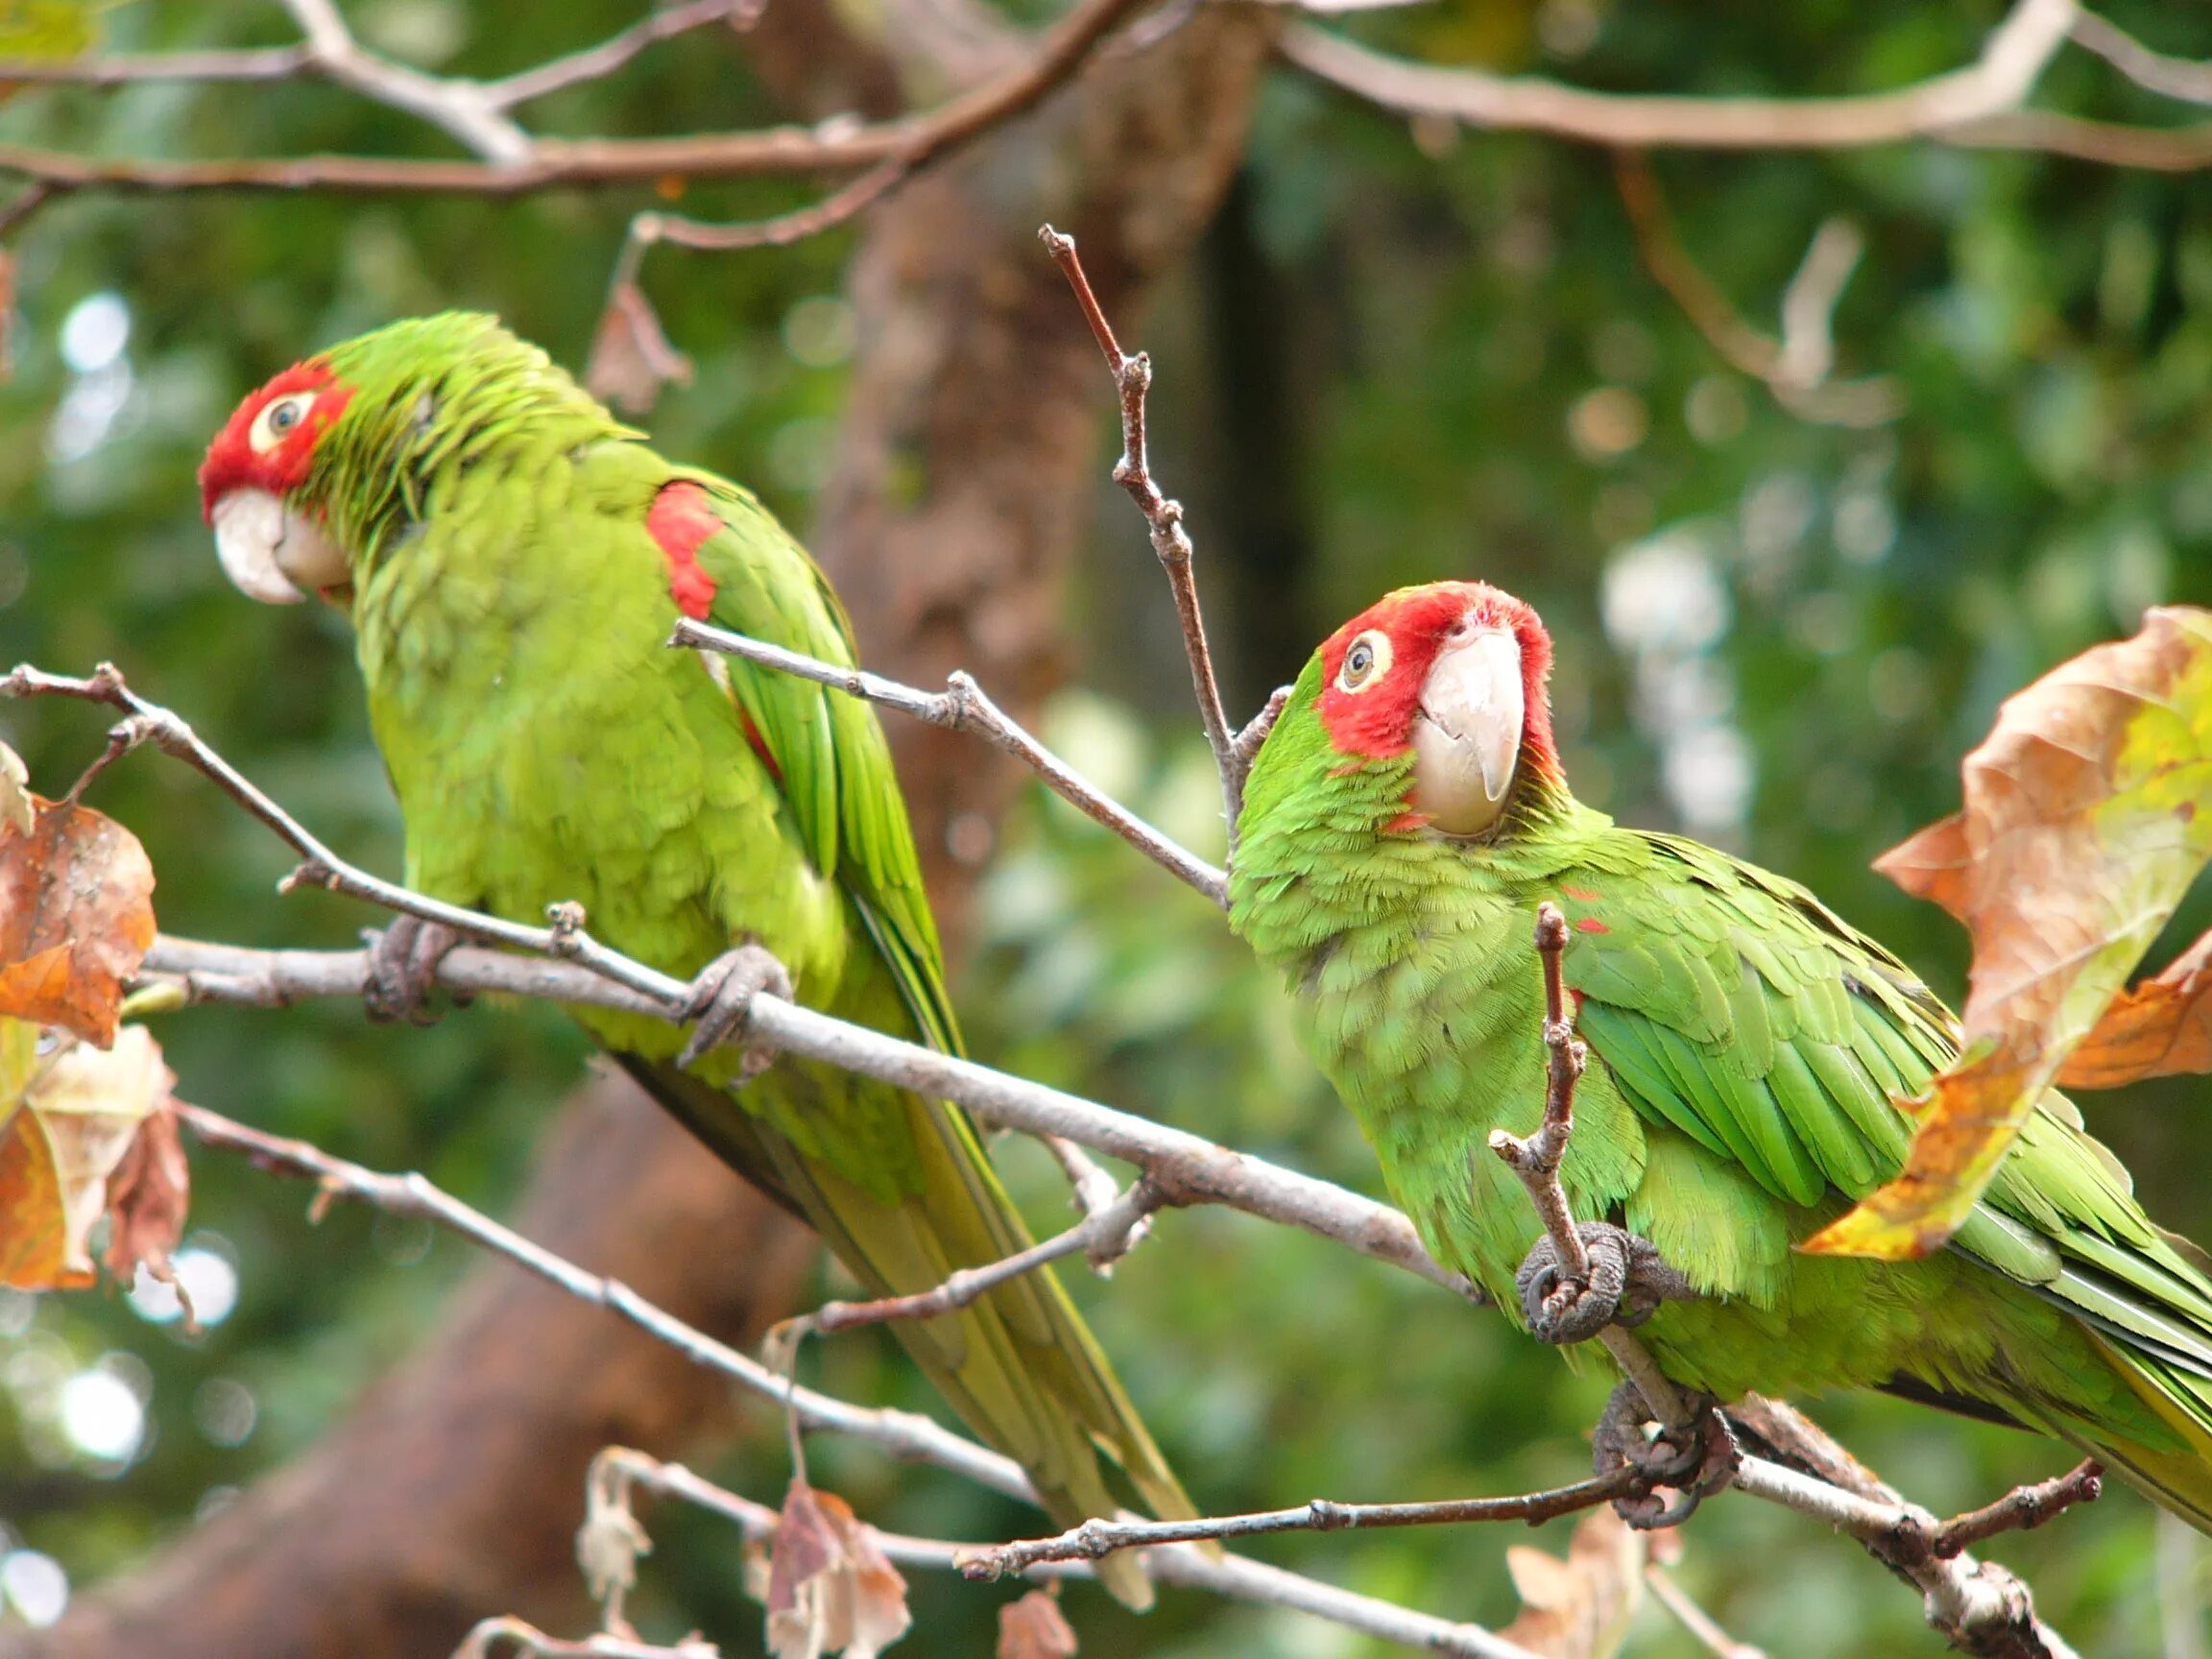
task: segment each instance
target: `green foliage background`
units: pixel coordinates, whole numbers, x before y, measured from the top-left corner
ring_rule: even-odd
[[[1870,432],[1805,424],[1725,367],[1641,270],[1603,155],[1536,138],[1421,134],[1279,70],[1228,211],[1139,335],[1160,363],[1155,462],[1189,503],[1239,710],[1293,673],[1310,642],[1389,586],[1449,575],[1487,576],[1535,601],[1559,637],[1561,729],[1578,785],[1630,822],[1679,826],[1692,782],[1748,761],[1744,813],[1705,830],[1816,888],[1959,994],[1960,936],[1867,873],[1868,858],[1956,802],[1956,764],[2010,688],[2164,600],[2212,602],[2212,230],[2205,181],[1922,145],[1839,156],[1661,156],[1685,243],[1749,316],[1766,319],[1820,220],[1846,212],[1869,244],[1835,322],[1845,373],[1896,375],[1906,413]],[[579,363],[631,202],[567,196],[517,203],[101,198],[60,204],[20,238],[15,374],[0,388],[0,659],[74,671],[111,658],[362,862],[396,870],[398,829],[365,733],[344,631],[320,611],[253,608],[223,582],[199,517],[191,469],[236,396],[312,348],[400,314],[483,305]],[[1171,1454],[1209,1508],[1503,1491],[1575,1476],[1603,1384],[1412,1281],[1280,1230],[1204,1211],[1174,1216],[1088,1304]],[[221,1159],[198,1158],[195,1229],[237,1262],[237,1311],[196,1341],[102,1293],[0,1309],[0,1525],[86,1583],[119,1573],[233,1489],[302,1448],[432,1321],[462,1249],[356,1210],[308,1227],[301,1195]],[[1371,1158],[1290,1043],[1280,999],[1204,904],[1056,805],[1029,803],[991,877],[961,996],[979,1055],[1371,1190]],[[517,1190],[539,1119],[584,1065],[584,1046],[543,1010],[480,1008],[427,1031],[374,1029],[340,1008],[171,1017],[160,1029],[187,1096],[382,1167],[413,1167],[493,1208]],[[1994,4],[1662,8],[1443,0],[1358,31],[1400,50],[1647,90],[1839,92],[1896,84],[1966,61],[1999,13]],[[841,402],[834,308],[848,237],[780,252],[654,259],[646,282],[700,374],[649,422],[663,448],[745,477],[804,527]],[[1072,597],[1081,667],[1052,724],[1070,756],[1199,846],[1220,835],[1165,595],[1102,455],[1096,529]],[[1727,1500],[1695,1522],[1682,1575],[1738,1636],[1791,1655],[1935,1651],[1912,1599],[1850,1548],[1776,1510]],[[326,85],[14,94],[0,110],[0,136],[136,153],[443,152],[438,138]],[[167,928],[252,943],[335,944],[372,918],[327,898],[275,899],[284,854],[188,774],[146,757],[103,780],[96,799],[149,842]],[[2145,1652],[2156,1642],[2152,1513],[2126,1493],[1991,1552],[2030,1573],[2046,1612],[2088,1652]],[[2057,1447],[1884,1402],[1841,1401],[1821,1415],[1873,1464],[1934,1508],[1960,1507],[2071,1461]],[[635,5],[366,0],[348,9],[368,38],[441,71],[492,75],[622,26]],[[1455,1618],[1510,1618],[1503,1528],[1277,1541],[1267,1556]],[[697,45],[527,111],[543,128],[626,133],[768,120],[737,47]],[[2188,1082],[2086,1103],[2163,1219],[2212,1236],[2205,1089]],[[1076,1594],[1086,1654],[1358,1653],[1357,1640],[1296,1618],[1174,1594],[1142,1624]],[[638,1618],[662,1636],[701,1625],[737,1656],[758,1642],[727,1532],[663,1509]],[[1011,1535],[1028,1521],[1010,1505],[822,1440],[819,1476],[885,1526],[954,1535]],[[128,1468],[68,1455],[50,1420],[59,1380],[118,1353],[143,1361],[154,1432]],[[110,46],[152,49],[283,40],[278,10],[140,4],[106,12]],[[82,709],[8,708],[0,731],[54,792],[97,750],[100,722]],[[910,1652],[988,1652],[994,1592],[921,1579]],[[63,319],[103,291],[128,304],[127,379],[75,375],[58,351]],[[926,1406],[890,1349],[859,1334],[810,1360],[832,1388]],[[2118,119],[2172,118],[2080,54],[2051,71],[2046,97]],[[212,1379],[243,1382],[259,1412],[242,1446],[211,1444],[193,1406]],[[2142,4],[2111,11],[2167,51],[2212,55],[2212,22]],[[771,1420],[714,1473],[767,1497],[785,1476]],[[757,213],[802,199],[795,186],[695,190],[686,208]],[[1040,1159],[1010,1145],[1006,1162],[1047,1220],[1058,1201]],[[1576,445],[1599,391],[1629,445],[1609,455]],[[1631,1652],[1692,1650],[1648,1612]]]

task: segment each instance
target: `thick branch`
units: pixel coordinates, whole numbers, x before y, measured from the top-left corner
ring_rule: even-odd
[[[1470,68],[1445,69],[1385,57],[1307,25],[1286,32],[1281,48],[1291,61],[1336,85],[1394,109],[1444,117],[1484,129],[1527,131],[1623,148],[1821,149],[1861,147],[1928,136],[1948,137],[1978,121],[2019,108],[2080,15],[2073,0],[2020,0],[1973,64],[1898,90],[1856,96],[1792,99],[1603,94],[1535,77],[1508,77]]]
[[[1405,1269],[1470,1299],[1480,1299],[1464,1279],[1440,1267],[1421,1248],[1408,1222],[1395,1211],[1332,1185],[1142,1118],[832,1019],[762,993],[753,999],[746,1039],[958,1102],[988,1122],[1035,1134],[1054,1135],[1142,1167],[1167,1205],[1214,1203],[1308,1231]],[[275,1007],[311,997],[357,997],[366,981],[367,952],[263,951],[163,937],[146,958],[148,973],[180,978],[191,999]],[[671,979],[669,996],[644,995],[574,964],[531,959],[466,947],[450,951],[439,964],[438,983],[462,992],[501,991],[673,1019],[687,989]]]
[[[846,668],[685,617],[677,622],[670,644],[718,651],[842,690],[848,694],[898,709],[930,725],[974,733],[1021,760],[1058,795],[1220,906],[1226,903],[1226,876],[1124,808],[1066,764],[997,706],[973,678],[963,672],[951,676],[946,692],[933,694],[860,670]]]

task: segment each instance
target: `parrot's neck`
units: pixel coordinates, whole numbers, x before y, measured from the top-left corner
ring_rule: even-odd
[[[1412,757],[1371,763],[1344,774],[1326,767],[1319,785],[1289,786],[1269,772],[1264,752],[1250,781],[1230,880],[1232,926],[1298,986],[1353,935],[1407,935],[1441,907],[1488,906],[1516,909],[1549,877],[1578,864],[1613,827],[1611,818],[1577,803],[1554,768],[1524,771],[1499,830],[1484,838],[1454,838],[1406,820]]]
[[[459,481],[489,464],[524,476],[609,439],[637,437],[531,348],[516,343],[517,361],[487,366],[464,360],[439,370],[373,365],[356,371],[338,361],[340,375],[358,388],[343,418],[317,450],[304,492],[352,563],[356,586],[366,582],[395,549],[404,544]]]

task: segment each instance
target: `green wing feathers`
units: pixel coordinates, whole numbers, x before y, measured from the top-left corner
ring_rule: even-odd
[[[1803,888],[1697,844],[1614,830],[1590,867],[1563,877],[1560,896],[1574,932],[1564,973],[1580,998],[1579,1030],[1638,1113],[1742,1170],[1766,1195],[1809,1216],[1827,1216],[1879,1186],[1902,1166],[1913,1122],[1898,1102],[1915,1098],[1956,1052],[1956,1026],[1947,1011],[1893,955],[1836,917]],[[2153,1226],[2134,1200],[2128,1172],[2085,1131],[2078,1109],[2056,1092],[2045,1097],[1953,1250],[2086,1325],[2087,1347],[2105,1362],[2047,1379],[2012,1359],[2008,1375],[1922,1379],[2080,1445],[2201,1525],[2212,1527],[2212,1282],[2200,1252]],[[1756,1250],[1716,1292],[1771,1296],[1771,1251]]]
[[[962,1113],[950,1104],[807,1063],[785,1060],[736,1100],[660,1065],[644,1069],[657,1091],[678,1095],[687,1119],[723,1116],[759,1093],[780,1135],[724,1130],[739,1157],[774,1166],[774,1186],[820,1233],[874,1296],[927,1290],[957,1269],[1001,1260],[1033,1242]],[[777,780],[793,834],[816,871],[841,888],[857,934],[827,1011],[960,1053],[958,1027],[943,982],[939,944],[884,735],[871,709],[842,692],[720,656],[710,670],[727,687],[733,714]],[[1121,1467],[1141,1502],[1164,1518],[1195,1513],[1050,1269],[1013,1281],[960,1313],[896,1330],[961,1415],[998,1448],[1021,1461],[1063,1524],[1118,1508],[1100,1453]],[[810,560],[742,490],[692,473],[722,524],[691,555],[713,588],[708,621],[846,666],[856,657],[846,616]],[[1133,1563],[1112,1570],[1108,1582],[1125,1601],[1144,1599],[1146,1583]],[[849,1125],[871,1149],[861,1159],[818,1133],[821,1125]]]

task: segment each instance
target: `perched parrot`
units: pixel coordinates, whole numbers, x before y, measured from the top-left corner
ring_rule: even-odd
[[[1493,1129],[1532,1134],[1546,1099],[1545,989],[1532,941],[1539,905],[1558,905],[1569,926],[1562,972],[1589,1054],[1561,1180],[1587,1244],[1644,1286],[1642,1336],[1671,1380],[1717,1399],[1866,1387],[2052,1434],[2083,1450],[2200,1529],[2212,1530],[2212,1258],[2147,1218],[2122,1167],[2060,1094],[2046,1094],[1970,1220],[1939,1254],[1896,1264],[1791,1250],[1901,1168],[1914,1124],[1896,1100],[1916,1095],[1956,1052],[1954,1018],[1904,964],[1797,884],[1692,840],[1622,828],[1574,798],[1553,744],[1548,694],[1551,641],[1530,607],[1486,584],[1444,583],[1395,591],[1333,634],[1307,664],[1250,771],[1230,885],[1232,926],[1287,982],[1303,1042],[1377,1149],[1386,1186],[1439,1262],[1465,1272],[1516,1318],[1551,1341],[1596,1333],[1562,1289],[1527,1194],[1486,1141]]]
[[[839,692],[720,656],[663,648],[679,612],[844,665],[856,655],[843,608],[805,551],[746,490],[663,459],[538,350],[483,315],[448,314],[394,324],[304,360],[248,397],[211,445],[199,478],[224,569],[250,597],[282,604],[318,592],[351,616],[373,726],[404,816],[406,884],[437,899],[536,924],[554,901],[579,901],[595,938],[658,969],[687,979],[763,949],[785,967],[805,1005],[956,1054],[961,1046],[909,827],[881,730],[870,707]],[[811,1224],[873,1296],[918,1292],[1032,1242],[964,1116],[952,1105],[803,1060],[782,1058],[754,1081],[734,1045],[681,1064],[685,1033],[657,1019],[575,1008],[591,1036],[725,1160]],[[1061,1525],[1115,1512],[1106,1458],[1158,1516],[1190,1516],[1190,1503],[1060,1284],[1047,1269],[1011,1282],[961,1312],[893,1329],[974,1431],[1021,1463]],[[1100,1563],[1119,1599],[1142,1606],[1148,1587],[1132,1559]],[[378,966],[421,992],[428,960]]]

